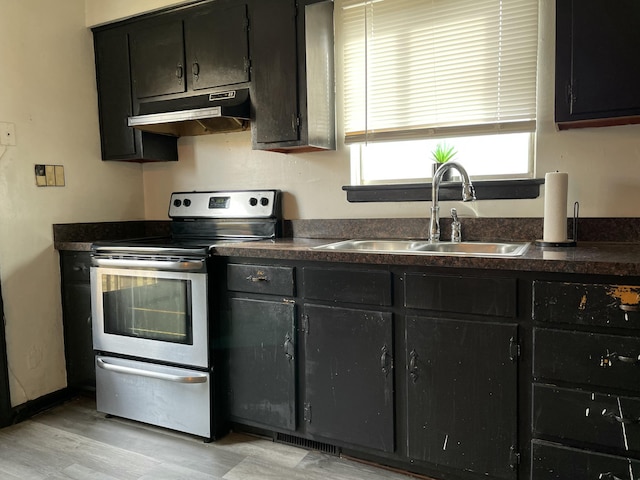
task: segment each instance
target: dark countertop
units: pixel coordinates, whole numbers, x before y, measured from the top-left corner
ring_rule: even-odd
[[[361,253],[314,250],[313,247],[333,242],[328,239],[285,238],[272,241],[265,241],[221,244],[216,247],[215,256],[242,257],[295,260],[417,266],[523,271],[627,276],[640,276],[640,243],[579,242],[577,247],[569,248],[560,247],[552,248],[541,248],[532,243],[523,256],[507,258],[409,254],[395,254]]]
[[[426,266],[441,267],[628,276],[640,276],[640,218],[580,218],[578,247],[572,248],[541,248],[532,244],[523,256],[508,258],[362,253],[313,250],[313,247],[341,239],[356,238],[426,238],[428,223],[425,219],[387,219],[287,220],[284,226],[285,238],[272,241],[229,243],[218,247],[215,254],[219,256],[373,264]],[[150,236],[161,236],[169,234],[169,221],[131,221],[54,225],[54,245],[57,250],[89,251],[93,241]],[[528,241],[542,237],[542,218],[463,218],[463,239],[470,241],[487,241],[505,239],[513,241]],[[442,238],[449,238],[449,220],[441,219]]]

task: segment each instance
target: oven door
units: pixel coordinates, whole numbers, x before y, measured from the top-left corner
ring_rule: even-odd
[[[93,266],[91,273],[93,345],[95,350],[174,364],[208,368],[208,350],[209,344],[208,321],[207,273],[180,272],[97,267]]]

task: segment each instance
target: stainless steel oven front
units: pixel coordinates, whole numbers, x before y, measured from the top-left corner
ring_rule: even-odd
[[[119,268],[92,267],[91,273],[93,320],[93,341],[95,350],[125,355],[174,364],[207,368],[209,362],[208,306],[207,295],[207,273]]]

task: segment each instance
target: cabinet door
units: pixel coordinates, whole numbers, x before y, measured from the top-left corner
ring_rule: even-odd
[[[408,454],[412,459],[500,478],[515,479],[518,473],[512,466],[512,455],[517,445],[517,362],[516,357],[517,325],[440,319],[423,317],[408,317],[406,329],[407,403]]]
[[[180,20],[172,21],[134,29],[131,34],[130,41],[131,63],[133,90],[136,98],[140,99],[170,94],[182,93],[186,91],[183,32],[183,26]]]
[[[295,304],[239,298],[232,298],[230,302],[231,313],[228,326],[229,338],[229,373],[230,413],[232,417],[266,426],[292,430],[296,429],[295,398],[296,352],[295,345]]]
[[[557,0],[556,65],[556,118],[557,122],[636,115],[640,114],[640,59],[637,53],[640,49],[640,30],[637,25],[640,14],[640,3],[636,0]]]
[[[89,272],[91,262],[89,252],[72,252],[60,251],[62,278],[62,297],[65,355],[67,374],[67,383],[70,388],[95,389],[95,364],[92,337],[92,327],[91,292]]]
[[[251,35],[253,100],[255,105],[254,142],[262,144],[299,140],[298,115],[297,50],[295,0],[261,0],[253,4],[252,11],[252,24]]]
[[[94,36],[99,112],[102,155],[103,159],[125,158],[137,154],[134,130],[127,125],[127,117],[132,115],[132,103],[129,62],[128,34],[122,29],[96,32]]]
[[[189,90],[195,90],[240,83],[249,81],[247,14],[246,7],[243,3],[225,8],[206,9],[198,11],[184,21],[188,76],[190,81]]]
[[[306,305],[304,314],[305,346],[305,399],[304,412],[307,432],[341,443],[346,443],[390,452],[394,451],[394,402],[392,313],[313,305]]]

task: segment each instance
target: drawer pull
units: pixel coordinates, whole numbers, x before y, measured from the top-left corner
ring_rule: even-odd
[[[610,411],[607,411],[607,409],[603,409],[601,413],[602,417],[613,420],[619,423],[624,424],[640,424],[640,418],[623,418]]]
[[[414,384],[418,379],[418,355],[416,351],[412,350],[409,357],[409,375]]]
[[[285,354],[285,356],[290,362],[294,357],[294,349],[292,341],[291,343],[291,338],[288,332],[285,336],[285,338],[283,346]]]
[[[624,480],[619,477],[616,476],[610,472],[606,472],[608,473],[600,473],[598,477],[598,480]]]
[[[266,276],[262,274],[257,274],[259,275],[251,275],[246,278],[248,280],[255,283],[262,282],[268,282],[269,278]]]
[[[625,312],[639,312],[640,310],[640,305],[634,305],[620,304],[618,308]]]
[[[391,369],[392,363],[391,356],[388,351],[388,347],[384,344],[381,350],[381,356],[380,360],[381,364],[381,369],[385,376],[388,375]]]
[[[611,367],[616,359],[617,360],[624,363],[636,365],[640,365],[640,356],[632,357],[618,354],[614,352],[601,357],[600,366],[603,367]]]

